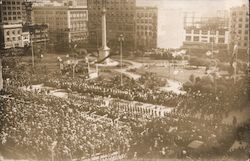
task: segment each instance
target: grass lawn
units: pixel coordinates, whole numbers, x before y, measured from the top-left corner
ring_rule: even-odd
[[[193,69],[192,70],[181,68],[183,67],[175,67],[174,69],[173,65],[170,69],[168,64],[166,67],[155,66],[143,67],[140,68],[135,71],[135,73],[140,74],[144,74],[145,72],[149,72],[156,73],[157,76],[160,77],[173,79],[181,82],[184,83],[189,80],[190,75],[192,74],[196,76],[200,76],[204,75],[204,70],[203,68]],[[178,73],[176,72],[174,71],[178,71]],[[174,74],[175,73],[177,74]]]

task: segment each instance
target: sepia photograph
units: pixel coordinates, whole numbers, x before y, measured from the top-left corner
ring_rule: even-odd
[[[0,0],[0,161],[250,161],[250,80],[249,29],[249,0],[244,0]]]

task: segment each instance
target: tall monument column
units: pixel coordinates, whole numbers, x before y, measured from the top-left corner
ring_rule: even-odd
[[[104,63],[107,64],[110,62],[110,58],[106,58],[109,56],[110,52],[110,48],[107,47],[107,41],[106,26],[106,8],[104,3],[106,3],[105,0],[103,0],[102,15],[102,46],[99,50],[99,54],[98,61],[101,61],[105,59]]]

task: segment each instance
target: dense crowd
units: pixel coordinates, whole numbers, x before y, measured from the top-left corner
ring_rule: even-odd
[[[237,81],[237,85],[232,86],[232,80],[227,81],[227,85],[232,87],[224,91],[219,88],[215,90],[206,91],[197,89],[189,89],[185,95],[179,95],[172,92],[163,92],[156,89],[143,88],[139,83],[126,77],[123,86],[120,85],[120,81],[118,76],[108,80],[102,79],[88,81],[78,78],[65,77],[54,74],[46,75],[24,72],[21,69],[16,71],[12,71],[4,76],[10,78],[5,81],[6,92],[10,97],[4,96],[0,98],[1,140],[0,144],[25,154],[30,157],[45,160],[51,157],[51,153],[54,153],[56,160],[67,160],[67,158],[78,158],[83,157],[87,158],[96,154],[109,154],[116,151],[126,154],[131,158],[151,157],[162,158],[176,157],[180,158],[209,157],[216,154],[219,156],[226,154],[235,139],[241,138],[242,136],[235,137],[235,127],[230,125],[223,125],[222,120],[232,110],[240,108],[245,108],[248,100],[248,92],[246,88],[246,80],[242,79]],[[135,101],[170,107],[174,107],[174,110],[164,117],[153,117],[145,110],[132,107],[127,102]],[[68,93],[68,98],[60,98],[49,95],[49,90],[29,92],[19,88],[21,87],[32,88],[31,84],[40,84],[58,89],[65,89]],[[106,105],[106,99],[110,98],[125,101],[122,106],[117,100]],[[196,148],[189,145],[194,141],[198,141],[201,145],[201,148]],[[134,110],[126,110],[130,108]]]
[[[129,147],[129,139],[132,133],[130,127],[125,124],[115,123],[106,119],[102,119],[102,117],[94,117],[90,114],[85,112],[87,107],[84,105],[77,105],[62,99],[21,91],[15,94],[16,98],[1,98],[1,123],[1,139],[3,145],[14,148],[22,154],[23,153],[35,158],[42,159],[48,159],[53,150],[56,160],[65,160],[65,158],[73,157],[78,158],[83,157],[88,158],[98,153],[107,154],[111,153],[119,149],[123,153],[127,151]]]

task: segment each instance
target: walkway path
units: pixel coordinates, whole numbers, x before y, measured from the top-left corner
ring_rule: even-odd
[[[144,64],[140,63],[128,60],[126,60],[124,61],[132,64],[128,66],[125,68],[120,69],[116,69],[114,70],[125,75],[129,77],[130,78],[135,79],[133,80],[138,80],[141,76],[141,75],[130,72],[128,71],[131,69],[137,69],[142,67],[143,65]]]
[[[160,90],[169,92],[173,92],[177,94],[184,94],[187,92],[180,89],[183,87],[181,82],[173,80],[168,79],[166,85],[166,86],[160,88]]]

